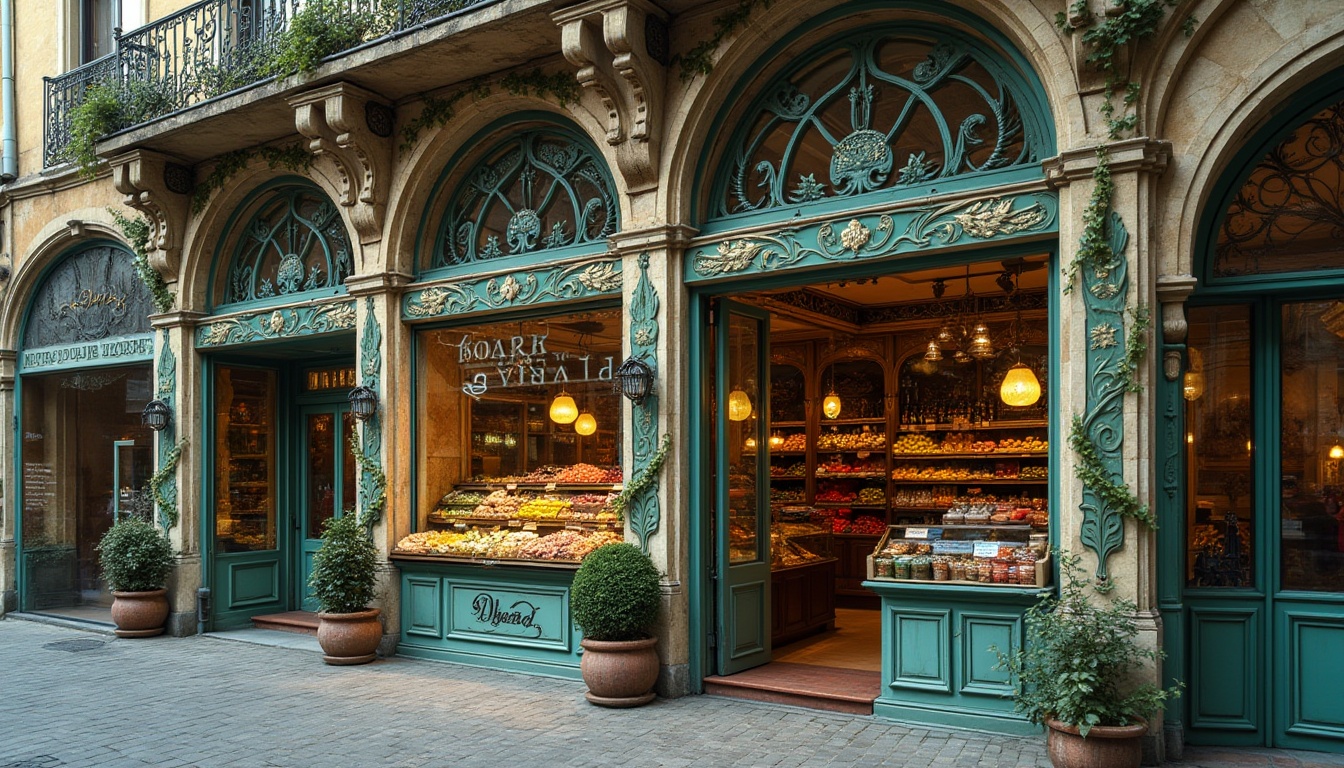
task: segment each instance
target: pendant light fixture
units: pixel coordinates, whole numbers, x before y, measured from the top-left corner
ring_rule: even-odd
[[[941,346],[938,340],[934,339],[929,341],[923,359],[932,363],[942,361],[943,357]]]
[[[594,416],[586,409],[580,413],[574,422],[574,428],[576,433],[583,436],[591,436],[597,431],[597,423]]]
[[[1344,446],[1339,443],[1335,443],[1329,450],[1328,454],[1329,458],[1335,460],[1344,459]]]
[[[552,402],[549,409],[549,416],[552,421],[558,424],[571,424],[575,422],[580,414],[575,400],[563,390]]]
[[[1205,393],[1205,376],[1203,370],[1202,355],[1195,347],[1189,347],[1187,351],[1189,358],[1189,366],[1182,379],[1182,390],[1183,398],[1191,402],[1198,400]]]
[[[834,376],[834,363],[830,368],[830,377],[831,381],[829,393],[824,399],[822,405],[822,410],[825,417],[829,419],[836,419],[840,415],[842,408],[842,402],[835,389]]]
[[[1042,394],[1040,382],[1033,369],[1023,363],[1020,358],[1021,310],[1020,296],[1015,296],[1017,306],[1011,351],[1017,355],[1018,360],[1006,374],[1000,388],[1000,397],[1005,404],[1014,407],[1024,407],[1033,405],[1038,402]]]
[[[974,327],[970,345],[969,354],[974,358],[983,360],[995,357],[997,353],[994,349],[989,329],[983,321],[978,321]]]
[[[740,422],[749,418],[753,410],[751,398],[742,388],[737,387],[730,392],[728,398],[728,417],[731,421]]]

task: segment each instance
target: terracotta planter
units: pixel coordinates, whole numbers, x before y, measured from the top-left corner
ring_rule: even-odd
[[[1078,729],[1056,720],[1047,720],[1048,732],[1048,753],[1052,763],[1057,768],[1140,768],[1142,755],[1142,738],[1147,731],[1147,723],[1143,721],[1127,726],[1095,726],[1090,729],[1086,738],[1079,735]]]
[[[111,615],[117,627],[115,634],[119,637],[131,638],[150,637],[162,634],[164,630],[169,611],[166,589],[130,592],[112,591],[114,599],[111,609]]]
[[[585,695],[588,701],[599,706],[618,708],[634,707],[646,704],[656,698],[652,690],[659,674],[659,662],[656,650],[657,637],[630,641],[601,641],[586,639],[580,641],[584,651],[581,661],[582,678],[589,689]]]
[[[383,634],[382,624],[379,620],[380,612],[377,608],[350,613],[320,613],[317,639],[324,653],[323,660],[330,665],[355,665],[372,661]]]

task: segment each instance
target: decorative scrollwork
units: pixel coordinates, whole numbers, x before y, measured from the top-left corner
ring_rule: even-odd
[[[631,344],[631,355],[646,362],[657,374],[657,347],[659,332],[658,316],[660,301],[648,275],[649,255],[643,252],[638,258],[640,276],[629,304]],[[632,480],[657,472],[655,457],[662,450],[662,455],[666,456],[666,447],[660,440],[658,410],[659,398],[655,391],[638,404],[632,406],[632,437],[633,457],[630,476]],[[648,552],[648,540],[660,528],[661,510],[658,495],[659,482],[656,475],[649,479],[645,492],[632,499],[628,511],[631,531],[635,534],[643,551]]]
[[[276,310],[219,319],[198,327],[196,334],[196,346],[201,347],[216,347],[286,337],[321,334],[349,330],[355,328],[356,316],[354,301]]]
[[[403,304],[403,314],[409,319],[417,319],[464,314],[478,311],[585,298],[619,293],[622,279],[619,259],[604,258],[536,272],[521,272],[473,280],[466,280],[434,285],[408,293]]]
[[[1018,87],[1014,69],[960,38],[936,39],[908,28],[846,39],[805,57],[766,86],[742,119],[716,193],[711,216],[721,216],[867,193],[893,185],[904,186],[1033,163],[1042,156],[1043,120],[1033,114],[1025,127],[1021,111],[1031,101]],[[898,147],[906,157],[894,179]],[[906,149],[919,140],[927,144],[913,151]],[[910,60],[922,60],[910,71]]]
[[[228,271],[221,304],[273,298],[340,286],[353,270],[352,250],[346,230],[334,204],[319,192],[307,187],[284,187],[270,192],[242,228]]]
[[[139,335],[151,332],[148,317],[153,311],[152,299],[148,290],[135,274],[132,255],[121,248],[107,245],[94,245],[71,254],[58,263],[43,279],[31,302],[23,342],[24,348],[35,348],[67,343],[95,341],[103,338]]]

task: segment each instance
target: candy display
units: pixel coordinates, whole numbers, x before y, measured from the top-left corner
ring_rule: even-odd
[[[824,451],[849,451],[882,450],[887,447],[886,433],[870,431],[868,427],[864,427],[862,431],[856,432],[828,432],[820,435],[817,442],[818,449]]]
[[[429,531],[414,533],[402,538],[395,547],[397,552],[408,554],[434,554],[472,558],[569,561],[577,562],[601,545],[623,541],[620,535],[610,531],[587,532],[563,530],[543,535],[533,532],[492,528],[487,530],[475,529],[463,532],[451,531]]]
[[[934,528],[891,526],[869,558],[869,577],[875,579],[919,580],[1027,586],[1037,586],[1037,563],[1046,556],[1045,536],[1012,530],[995,531],[990,525],[981,530],[962,526],[953,530]],[[998,506],[981,504],[972,509],[952,509],[947,514],[975,515],[989,514],[987,507]]]

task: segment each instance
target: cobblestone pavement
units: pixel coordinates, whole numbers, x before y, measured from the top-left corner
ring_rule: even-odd
[[[9,619],[0,621],[0,768],[71,768],[86,766],[355,766],[669,766],[877,766],[1011,768],[1048,765],[1042,740],[904,726],[884,721],[704,696],[661,701],[639,710],[604,710],[585,703],[579,683],[398,658],[354,668],[327,667],[311,652],[251,645],[204,637],[121,640],[62,627]],[[1237,765],[1308,766],[1320,756],[1300,752],[1294,762],[1281,762],[1282,753],[1234,753]],[[1222,759],[1199,766],[1231,765]]]

